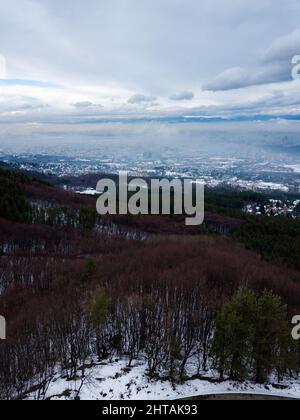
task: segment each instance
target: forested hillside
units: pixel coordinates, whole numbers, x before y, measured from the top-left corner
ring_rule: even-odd
[[[246,202],[252,202],[261,203],[273,196],[264,194],[249,192],[240,192],[224,190],[222,191],[207,191],[206,196],[206,211],[207,217],[204,224],[201,228],[201,231],[219,234],[224,233],[233,240],[243,244],[249,249],[255,250],[261,254],[266,258],[292,266],[300,270],[300,220],[289,217],[270,217],[265,215],[257,216],[251,216],[247,215],[241,211]],[[281,193],[276,197],[282,199],[287,198],[291,200],[299,199],[298,195],[289,195]],[[221,229],[218,228],[218,224],[211,222],[212,214],[222,216],[220,224]],[[226,219],[231,220],[230,227],[226,232],[222,231],[222,227],[227,226]]]
[[[300,312],[300,275],[294,258],[289,261],[286,255],[277,255],[280,251],[276,244],[286,240],[286,247],[291,247],[290,238],[298,238],[298,222],[288,220],[279,222],[276,229],[269,221],[235,216],[222,205],[208,211],[204,228],[187,229],[180,217],[130,217],[100,218],[95,214],[95,199],[72,194],[37,179],[3,169],[0,173],[1,182],[0,221],[0,314],[7,318],[7,340],[0,342],[0,395],[2,399],[23,398],[34,389],[40,399],[44,398],[46,389],[58,370],[68,379],[84,377],[92,364],[116,358],[126,358],[129,370],[136,359],[144,359],[148,376],[178,382],[188,380],[187,366],[193,361],[194,376],[199,378],[209,369],[214,369],[220,378],[266,382],[273,373],[280,382],[286,375],[296,377],[299,369],[298,345],[291,338],[291,317]],[[250,229],[250,224],[261,224],[263,229]],[[234,334],[238,330],[245,339],[245,344]],[[271,241],[270,248],[265,245],[266,237]],[[260,236],[264,240],[256,242]]]

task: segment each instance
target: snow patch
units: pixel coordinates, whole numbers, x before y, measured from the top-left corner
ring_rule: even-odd
[[[85,378],[72,381],[67,381],[58,373],[50,384],[45,397],[52,400],[73,399],[79,394],[80,400],[173,400],[198,396],[203,395],[237,393],[254,394],[295,398],[300,398],[300,380],[287,380],[283,382],[283,388],[271,385],[260,385],[246,381],[242,383],[230,381],[218,382],[212,382],[208,379],[204,380],[197,379],[188,381],[184,383],[177,383],[149,378],[146,374],[146,366],[144,362],[140,361],[136,361],[132,368],[128,368],[127,361],[123,359],[112,362],[107,362],[95,365],[86,371]],[[34,400],[37,394],[33,393],[28,396],[28,399]],[[204,376],[213,378],[214,372],[208,372]]]

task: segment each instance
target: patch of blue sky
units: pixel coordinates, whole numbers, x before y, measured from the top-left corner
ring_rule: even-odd
[[[53,89],[59,89],[64,88],[60,85],[48,82],[38,81],[32,80],[12,79],[0,79],[0,85],[3,86],[25,86],[38,88]]]

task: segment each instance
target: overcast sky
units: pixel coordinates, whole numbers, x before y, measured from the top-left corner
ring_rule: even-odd
[[[300,82],[291,79],[292,57],[300,53],[300,0],[174,0],[0,0],[0,78],[5,79],[0,82],[0,120],[15,121],[21,118],[29,121],[56,116],[63,118],[71,115],[84,116],[145,115],[158,116],[188,115],[195,116],[231,116],[265,114],[277,115],[300,114]]]

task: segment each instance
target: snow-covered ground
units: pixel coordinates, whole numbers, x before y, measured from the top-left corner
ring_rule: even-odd
[[[84,195],[90,195],[92,196],[99,195],[99,192],[96,190],[92,188],[88,188],[88,189],[81,191],[76,191],[77,194]]]
[[[146,365],[142,362],[135,362],[132,368],[127,368],[127,364],[125,360],[109,362],[94,366],[86,371],[86,375],[84,380],[68,381],[57,374],[50,384],[45,397],[55,400],[62,399],[74,399],[80,389],[79,395],[81,400],[171,400],[202,395],[232,393],[261,394],[273,396],[280,396],[296,398],[300,398],[300,380],[296,381],[292,381],[288,380],[284,382],[286,389],[278,389],[278,387],[271,385],[258,385],[250,382],[236,383],[238,382],[227,381],[220,383],[213,383],[207,380],[191,380],[183,384],[176,384],[171,382],[151,379],[145,375]],[[33,393],[27,398],[35,399],[37,394]],[[205,376],[210,376],[211,373]]]

